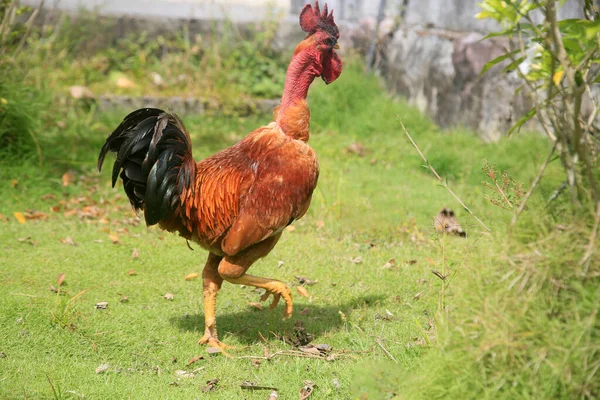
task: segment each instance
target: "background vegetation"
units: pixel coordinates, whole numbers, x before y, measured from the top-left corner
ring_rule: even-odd
[[[201,270],[206,254],[196,247],[192,253],[180,238],[140,225],[120,190],[110,189],[109,172],[95,173],[96,156],[104,140],[128,110],[98,113],[92,101],[65,98],[71,84],[128,93],[203,94],[225,102],[278,93],[292,48],[277,56],[268,44],[255,51],[252,44],[273,33],[270,23],[244,40],[210,36],[187,40],[185,28],[166,38],[124,38],[106,48],[84,51],[95,32],[67,18],[40,28],[18,23],[17,10],[4,0],[0,70],[0,305],[0,398],[188,398],[209,395],[213,398],[268,398],[271,390],[244,390],[244,381],[276,389],[282,398],[295,398],[310,380],[315,385],[311,398],[598,398],[600,261],[596,245],[589,254],[589,239],[595,223],[588,210],[572,210],[569,195],[555,193],[565,179],[561,162],[552,158],[514,228],[509,225],[515,213],[501,208],[503,191],[518,204],[514,185],[504,186],[503,176],[529,187],[554,144],[540,135],[523,133],[490,144],[465,131],[441,132],[433,123],[400,100],[388,97],[376,76],[366,75],[352,54],[343,55],[347,65],[340,79],[330,86],[317,82],[311,90],[312,144],[320,158],[321,178],[308,215],[293,226],[270,256],[253,266],[253,272],[300,286],[298,275],[318,283],[304,286],[309,298],[295,292],[295,318],[282,323],[279,311],[257,310],[258,292],[226,284],[219,298],[217,316],[223,341],[235,346],[230,357],[208,355],[196,342],[204,328],[200,281],[183,278]],[[234,143],[252,129],[268,122],[270,116],[224,113],[185,116],[197,160]],[[492,229],[489,233],[464,211],[431,174],[402,131],[400,118],[431,164],[476,215]],[[465,238],[441,236],[433,230],[433,217],[443,205],[453,207],[469,236]],[[332,346],[331,352],[306,359],[292,343],[309,333],[313,343]],[[115,80],[124,75],[137,86],[119,89]],[[158,73],[168,84],[158,88],[150,73]],[[108,301],[106,310],[95,306]]]

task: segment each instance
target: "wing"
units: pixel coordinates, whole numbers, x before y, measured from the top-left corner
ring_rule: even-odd
[[[296,140],[288,140],[283,144],[277,147],[259,159],[255,180],[247,195],[240,204],[240,208],[238,217],[223,240],[221,247],[226,254],[233,255],[248,247],[280,232],[294,220],[303,216],[307,211],[318,177],[318,165],[315,153],[306,143]]]
[[[220,241],[238,217],[240,201],[248,192],[255,179],[255,174],[252,170],[252,161],[242,152],[237,151],[232,147],[204,160],[197,164],[197,175],[194,189],[182,194],[185,213],[185,218],[188,222],[190,231],[196,236],[199,243],[208,248],[218,246]]]

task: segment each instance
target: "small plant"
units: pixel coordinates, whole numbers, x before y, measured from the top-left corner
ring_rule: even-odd
[[[525,192],[523,188],[523,185],[517,182],[508,175],[507,171],[500,172],[496,170],[496,164],[490,165],[486,159],[484,159],[482,170],[489,179],[489,181],[483,181],[484,186],[492,191],[485,196],[488,201],[497,206],[511,211],[516,212],[518,209]]]
[[[74,301],[86,292],[85,289],[74,296],[69,298],[59,285],[59,287],[56,292],[53,307],[50,311],[51,319],[52,324],[63,328],[67,328],[71,330],[76,330],[77,328],[75,321],[79,316],[78,312],[74,310],[72,306]]]

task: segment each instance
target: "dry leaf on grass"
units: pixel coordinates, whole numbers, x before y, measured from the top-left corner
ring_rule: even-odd
[[[295,276],[295,277],[299,282],[301,285],[305,285],[309,286],[314,285],[318,283],[318,280],[313,280],[309,278],[302,276]]]
[[[277,400],[278,398],[278,396],[277,391],[272,391],[270,395],[268,400]]]
[[[326,357],[327,355],[331,353],[333,347],[327,344],[315,344],[317,345],[313,345],[301,346],[297,348],[304,353],[310,354],[322,357]]]
[[[352,257],[348,260],[351,262],[355,264],[359,264],[363,262],[362,257],[358,256],[356,257]]]
[[[194,373],[183,370],[176,370],[174,374],[181,378],[192,378],[196,375]]]
[[[57,278],[57,283],[59,286],[63,285],[65,279],[65,275],[64,273],[60,273]]]
[[[138,258],[139,256],[139,250],[138,252],[137,248],[134,248],[132,252],[132,258]]]
[[[74,182],[75,178],[75,174],[71,171],[69,170],[62,175],[62,186],[64,187],[68,186]]]
[[[297,286],[296,289],[297,291],[301,296],[309,298],[310,296],[308,292],[305,287],[301,286]]]
[[[220,379],[213,379],[206,382],[207,386],[202,387],[202,389],[204,392],[208,392],[214,390],[214,387],[218,384],[219,380]]]
[[[216,347],[207,347],[206,350],[207,353],[211,355],[213,355],[220,354],[222,350]]]
[[[95,370],[96,374],[100,374],[106,372],[109,368],[109,364],[100,364]]]
[[[314,388],[315,386],[313,382],[309,380],[305,380],[300,392],[299,400],[304,400],[311,396],[312,392],[313,394]]]
[[[22,243],[26,243],[32,245],[32,246],[36,246],[37,244],[32,238],[31,236],[29,236],[22,238],[18,238],[17,240]]]
[[[187,281],[193,280],[199,277],[199,273],[197,273],[193,272],[195,273],[191,273],[187,275],[186,275],[184,279]]]
[[[102,310],[107,308],[109,303],[107,302],[98,302],[100,303],[96,303],[95,306],[96,309]]]
[[[384,264],[381,268],[382,269],[390,269],[395,267],[396,265],[396,260],[393,258],[392,258]]]
[[[127,296],[120,294],[121,298],[120,298],[119,302],[122,303],[128,302],[128,296]]]
[[[128,276],[129,275],[131,276],[136,275],[136,271],[132,269],[133,270],[129,270],[128,272]]]
[[[321,354],[321,353],[316,347],[311,345],[312,346],[302,346],[297,348],[304,353],[311,354],[318,356],[322,355]]]
[[[194,363],[200,360],[204,359],[204,356],[198,355],[200,356],[196,356],[189,360],[186,366],[189,366]]]
[[[13,212],[14,217],[16,218],[18,222],[22,224],[26,224],[26,222],[27,222],[23,213],[19,212]]]
[[[308,308],[306,308],[302,310],[298,313],[301,315],[306,315],[310,314],[311,310]]]
[[[174,296],[172,293],[167,293],[162,297],[165,298],[167,300],[173,300]]]
[[[119,241],[119,237],[115,234],[109,234],[108,237],[112,242],[114,244],[118,244],[120,240]]]
[[[72,246],[77,246],[77,245],[70,236],[65,238],[61,238],[59,239],[61,243],[66,244]]]
[[[23,215],[26,220],[41,220],[45,219],[49,217],[49,215],[36,210],[30,210],[23,213]]]

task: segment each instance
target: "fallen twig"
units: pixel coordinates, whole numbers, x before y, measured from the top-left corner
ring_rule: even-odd
[[[243,358],[250,359],[259,359],[270,360],[278,356],[282,356],[299,357],[311,358],[326,359],[326,358],[321,356],[308,353],[304,353],[300,351],[288,350],[281,350],[283,351],[278,351],[267,356],[239,356],[233,358],[245,359]]]
[[[256,385],[250,382],[243,382],[240,386],[241,389],[252,390],[268,390],[277,391],[278,389],[279,388],[268,386],[262,386]]]
[[[33,298],[41,298],[41,297],[33,295],[20,293],[10,293],[11,295],[16,296],[21,296]]]
[[[383,345],[381,341],[381,338],[377,338],[376,341],[377,345],[382,349],[387,356],[397,364],[398,364],[398,362],[394,357]]]
[[[434,175],[442,184],[448,191],[461,205],[464,209],[484,227],[488,231],[492,230],[486,226],[464,203],[452,190],[436,171],[422,152],[404,125],[401,119],[398,119],[402,127],[405,134],[408,138],[417,151],[420,156]]]
[[[247,356],[238,356],[232,358],[241,359],[253,359],[266,360],[268,361],[276,357],[282,356],[295,357],[311,358],[324,360],[328,361],[332,361],[348,354],[342,353],[332,353],[325,355],[318,355],[295,350],[282,350],[263,356],[255,356],[251,355]]]

